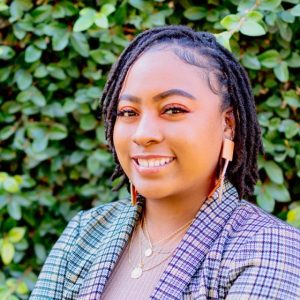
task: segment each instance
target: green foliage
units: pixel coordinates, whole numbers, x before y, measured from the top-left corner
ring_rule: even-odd
[[[0,0],[0,162],[0,299],[27,299],[49,250],[71,218],[79,209],[85,209],[125,196],[128,191],[111,192],[111,188],[118,183],[108,181],[113,169],[113,162],[105,141],[103,125],[95,117],[95,111],[111,65],[133,37],[142,30],[166,24],[184,24],[199,30],[214,32],[220,43],[232,51],[249,73],[255,96],[259,121],[261,126],[265,150],[265,154],[259,158],[260,176],[253,199],[258,205],[296,227],[300,227],[300,144],[299,135],[300,81],[299,77],[300,57],[299,21],[300,5],[298,0],[268,0],[264,1],[246,0],[211,0],[195,5],[190,1],[138,0],[120,1],[114,0],[96,1],[62,1]]]

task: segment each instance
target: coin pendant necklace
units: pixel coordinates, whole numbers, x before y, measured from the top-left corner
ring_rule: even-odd
[[[140,278],[143,272],[143,268],[142,255],[142,246],[140,241],[140,259],[138,265],[139,266],[134,267],[134,268],[131,273],[131,278],[136,279]],[[131,241],[130,241],[128,255],[128,259],[129,257],[130,247]],[[130,263],[130,258],[129,261]]]
[[[143,271],[141,264],[140,264],[136,267],[135,267],[131,273],[131,278],[136,279],[140,277],[142,275]]]
[[[151,256],[153,252],[152,249],[153,248],[148,248],[144,251],[146,252],[144,253],[146,257],[147,257]]]

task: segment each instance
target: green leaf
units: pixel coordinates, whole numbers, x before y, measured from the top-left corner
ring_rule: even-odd
[[[275,95],[273,95],[267,99],[266,104],[270,107],[274,108],[275,107],[280,107],[282,105],[282,101],[281,100],[278,96],[274,94]]]
[[[250,36],[260,36],[265,34],[266,32],[264,28],[258,23],[253,21],[247,21],[243,23],[239,31],[245,35]]]
[[[12,243],[18,243],[24,236],[26,231],[26,227],[13,227],[8,233],[8,240]]]
[[[44,262],[47,256],[46,250],[44,246],[45,245],[39,244],[35,244],[34,247],[35,252],[36,256],[40,261],[40,262]]]
[[[257,204],[266,211],[270,213],[271,213],[274,211],[275,205],[275,201],[271,195],[267,192],[265,191],[261,191],[257,196]]]
[[[271,161],[267,161],[264,163],[264,167],[268,176],[273,182],[278,184],[282,184],[284,180],[283,173],[281,169],[275,162]]]
[[[274,183],[269,183],[265,185],[266,191],[276,200],[280,202],[287,202],[291,201],[289,192],[283,184],[279,185]]]
[[[33,5],[31,0],[17,0],[13,1],[12,2],[10,6],[10,13],[11,17],[9,20],[11,23],[19,19],[23,16],[24,12],[29,10],[31,9]]]
[[[280,56],[279,52],[276,50],[272,49],[266,51],[260,55],[258,56],[259,60],[263,66],[268,68],[272,68],[278,65],[281,59]]]
[[[183,12],[184,17],[188,19],[193,21],[200,20],[206,17],[207,13],[207,9],[203,7],[199,6],[200,7],[193,6],[195,7],[190,7]]]
[[[16,292],[19,294],[23,295],[28,294],[29,290],[25,282],[21,281],[21,283],[19,280],[17,287]],[[15,299],[18,300],[18,298]]]
[[[300,4],[295,5],[293,8],[292,8],[290,12],[293,16],[298,17],[300,16]]]
[[[105,28],[105,29],[109,27],[109,23],[107,18],[106,15],[100,12],[96,14],[94,20],[95,24],[100,28]]]
[[[20,92],[17,96],[17,101],[23,103],[29,101],[30,101],[39,107],[42,107],[46,105],[46,100],[42,93],[36,87],[32,86],[30,86],[27,90]]]
[[[40,23],[46,21],[51,15],[52,6],[50,5],[41,5],[35,9],[31,12],[32,20],[33,18],[34,23]]]
[[[76,21],[74,25],[73,30],[75,32],[80,32],[89,29],[94,23],[96,12],[94,9],[89,8],[85,8],[80,11],[80,16]]]
[[[91,130],[95,128],[97,124],[97,121],[93,115],[83,115],[80,119],[80,128],[86,131],[87,131]]]
[[[294,120],[288,119],[287,120],[283,120],[281,124],[279,129],[280,131],[285,133],[286,138],[290,139],[291,138],[299,134],[300,130],[300,125],[296,122]]]
[[[283,61],[276,66],[275,65],[274,72],[278,80],[280,80],[282,82],[286,82],[289,78],[289,72],[287,64],[287,62]]]
[[[34,62],[40,59],[42,54],[42,51],[34,46],[32,45],[30,45],[26,48],[25,53],[25,62],[29,63]]]
[[[32,144],[32,151],[36,153],[42,152],[47,148],[48,144],[48,136],[44,135],[46,136],[39,137],[41,138],[34,139],[33,143]]]
[[[116,59],[113,53],[107,50],[103,49],[96,49],[98,50],[94,50],[90,51],[90,54],[94,61],[101,65],[110,64],[114,63],[115,59]]]
[[[300,98],[297,94],[295,90],[288,90],[290,91],[283,92],[283,98],[286,102],[287,104],[293,108],[299,108],[300,106]]]
[[[85,153],[82,151],[77,151],[79,150],[75,151],[71,154],[71,155],[69,159],[70,164],[73,165],[80,163],[85,157]]]
[[[291,57],[287,60],[288,66],[292,68],[299,68],[300,66],[300,55],[297,53],[293,52]]]
[[[68,44],[70,35],[68,31],[67,30],[60,32],[60,33],[53,36],[52,41],[52,46],[54,51],[60,51],[64,49],[65,49]]]
[[[15,253],[15,249],[13,244],[11,243],[6,239],[4,239],[2,244],[1,251],[1,257],[4,264],[7,265],[11,263],[13,259]]]
[[[141,0],[129,0],[129,4],[137,9],[142,11],[143,12],[147,13],[151,13],[153,9],[152,5],[149,2]]]
[[[239,25],[240,19],[241,18],[240,16],[231,14],[223,18],[220,23],[221,23],[222,26],[228,30],[236,30]]]
[[[282,11],[280,14],[280,18],[287,23],[294,23],[295,19],[295,15],[294,17],[289,11]]]
[[[68,131],[66,127],[64,125],[56,123],[51,126],[48,132],[48,135],[49,139],[54,140],[61,140],[67,137],[68,133]]]
[[[63,69],[59,67],[55,64],[49,64],[47,67],[47,69],[51,77],[52,76],[54,78],[61,80],[63,80],[67,78],[67,77]]]
[[[219,43],[230,51],[231,51],[230,43],[230,39],[232,35],[230,32],[224,31],[224,32],[217,34],[215,34],[215,36],[217,40]]]
[[[298,227],[300,227],[300,207],[296,207],[296,208],[290,210],[287,215],[287,223],[288,223],[293,226]]]
[[[19,184],[17,180],[13,177],[9,177],[4,180],[3,185],[4,190],[10,193],[15,193],[19,191]]]
[[[16,130],[16,126],[14,125],[8,125],[4,127],[0,130],[0,141],[3,141],[7,139],[12,136],[15,132]]]
[[[6,81],[9,77],[11,73],[11,68],[5,67],[6,68],[1,68],[0,71],[0,82],[2,82]]]
[[[258,60],[257,56],[251,54],[245,53],[242,58],[242,63],[246,68],[254,70],[259,70],[261,67],[260,61]]]
[[[19,69],[15,74],[15,79],[19,89],[22,90],[24,90],[28,88],[32,83],[32,75],[27,71],[23,69]]]
[[[6,5],[7,4],[1,3],[0,4],[0,11],[4,11],[8,9],[10,7]]]
[[[261,21],[263,18],[263,14],[257,11],[251,11],[247,13],[246,16],[248,21],[252,21],[257,22]]]
[[[81,33],[72,33],[70,39],[71,44],[75,51],[79,54],[84,57],[88,57],[89,55],[89,50],[90,50],[87,38]]]
[[[45,65],[43,64],[39,64],[35,70],[34,75],[34,77],[39,78],[43,78],[47,76],[48,75],[48,71]]]
[[[282,0],[264,0],[259,2],[259,9],[263,10],[272,11],[280,5]]]
[[[256,0],[240,0],[242,1],[238,1],[238,10],[239,12],[243,12],[250,9],[256,4]]]
[[[110,4],[105,4],[101,7],[101,11],[100,12],[102,13],[106,16],[110,15],[112,13],[116,10],[114,5]]]
[[[7,46],[0,46],[0,61],[1,59],[4,60],[8,60],[14,57],[15,56],[15,52],[11,47]]]

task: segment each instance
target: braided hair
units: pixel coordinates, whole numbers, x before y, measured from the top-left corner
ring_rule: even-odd
[[[219,93],[222,99],[221,110],[232,107],[236,125],[234,138],[235,144],[234,157],[227,170],[227,178],[236,188],[240,198],[246,198],[252,195],[258,176],[257,157],[258,153],[263,151],[260,128],[257,119],[254,100],[249,79],[244,69],[229,51],[217,42],[213,34],[205,32],[196,32],[187,26],[179,25],[168,25],[147,30],[139,34],[125,49],[111,68],[102,96],[98,112],[98,118],[104,117],[105,133],[109,149],[112,153],[116,166],[110,180],[121,177],[121,181],[113,190],[119,190],[125,183],[129,189],[129,181],[118,160],[113,143],[113,133],[119,96],[124,80],[129,69],[142,53],[148,50],[159,47],[167,47],[186,63],[194,65],[206,70],[208,74],[213,74],[214,82],[211,80],[211,76],[207,76],[209,85],[214,93]]]

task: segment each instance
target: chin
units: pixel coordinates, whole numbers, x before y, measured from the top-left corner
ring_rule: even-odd
[[[165,198],[171,196],[170,194],[170,190],[164,190],[166,191],[159,189],[161,188],[147,188],[145,189],[141,188],[139,189],[136,187],[137,192],[145,198],[148,199],[160,199]]]

